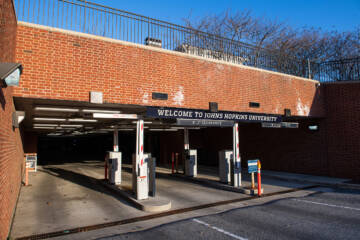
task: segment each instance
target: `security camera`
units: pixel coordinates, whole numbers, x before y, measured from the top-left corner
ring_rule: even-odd
[[[0,63],[0,85],[1,87],[14,86],[19,86],[20,76],[22,73],[23,68],[21,64],[19,63]]]

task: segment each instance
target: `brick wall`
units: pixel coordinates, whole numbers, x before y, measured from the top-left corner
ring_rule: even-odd
[[[0,171],[0,239],[6,239],[9,229],[20,187],[21,179],[21,175],[23,168],[23,155],[21,139],[19,129],[12,129],[12,114],[14,110],[13,97],[12,98],[13,90],[12,86],[6,88],[0,88]],[[17,27],[15,14],[12,0],[0,0],[0,62],[12,62],[15,60],[16,28]]]
[[[254,159],[260,159],[262,164],[263,169],[268,170],[283,171],[319,175],[329,175],[329,169],[326,149],[325,121],[301,120],[299,129],[282,129],[262,128],[260,124],[240,124],[239,129],[240,153],[241,153],[242,167],[247,168],[247,160]],[[190,130],[189,138],[190,142],[190,148],[198,150],[198,161],[200,165],[207,165],[218,166],[218,152],[225,149],[232,150],[232,128],[208,128],[199,130]],[[182,152],[183,140],[182,132],[179,133],[168,133],[160,135],[163,141],[160,160],[160,164],[166,164],[171,158],[171,152]],[[319,131],[309,131],[308,126],[314,124],[319,124]]]
[[[327,145],[329,168],[329,175],[336,177],[350,177],[360,182],[360,101],[359,97],[360,89],[360,82],[344,83],[333,83],[323,84],[325,96],[327,119],[326,117],[327,140]]]
[[[326,148],[325,130],[323,121],[315,121],[303,120],[299,122],[299,129],[279,129],[263,128],[259,125],[255,125],[246,127],[241,127],[240,132],[240,143],[243,162],[243,166],[246,166],[246,161],[250,159],[255,159],[257,158],[261,160],[263,169],[268,170],[283,171],[308,174],[321,175],[328,175],[328,166]],[[307,126],[315,123],[319,125],[319,131],[310,131]]]
[[[291,109],[293,115],[310,116],[320,116],[324,113],[321,98],[315,81],[243,66],[238,66],[217,61],[212,61],[176,52],[78,33],[25,23],[19,23],[18,30],[16,57],[18,61],[23,63],[24,71],[20,87],[16,89],[14,95],[22,97],[89,101],[89,91],[100,91],[104,93],[104,101],[113,103],[165,106],[207,109],[209,102],[218,102],[220,110],[258,112],[278,114],[283,114],[285,108]],[[160,92],[167,93],[169,97],[168,101],[151,100],[152,92]],[[249,108],[249,101],[257,102],[261,104],[260,108]]]

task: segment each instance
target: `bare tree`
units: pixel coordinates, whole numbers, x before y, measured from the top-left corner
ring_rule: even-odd
[[[312,28],[293,29],[284,23],[268,19],[264,17],[255,17],[249,10],[244,11],[239,11],[233,14],[229,10],[217,15],[212,15],[201,18],[197,23],[189,17],[185,20],[186,25],[192,29],[209,33],[214,34],[221,39],[221,37],[226,38],[230,41],[239,41],[243,43],[230,44],[224,39],[220,41],[208,41],[207,36],[202,36],[203,40],[211,43],[202,46],[213,51],[211,54],[222,52],[227,56],[233,55],[242,59],[241,63],[256,66],[261,66],[272,70],[290,73],[302,76],[314,76],[320,71],[319,63],[332,60],[354,58],[360,56],[360,25],[353,31],[339,33],[335,31],[330,32]],[[253,45],[251,47],[245,44]],[[311,66],[309,70],[309,62]]]

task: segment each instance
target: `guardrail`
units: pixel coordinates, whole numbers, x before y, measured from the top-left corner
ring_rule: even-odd
[[[322,82],[330,82],[353,81],[360,81],[360,56],[355,58],[345,59],[339,59],[341,60],[323,62],[318,64],[314,64],[311,66],[316,68],[315,71],[316,73],[314,77]]]

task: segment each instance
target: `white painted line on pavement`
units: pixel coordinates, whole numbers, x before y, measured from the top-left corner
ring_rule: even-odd
[[[291,199],[295,201],[304,202],[311,203],[321,205],[332,207],[334,207],[346,209],[360,211],[360,208],[355,208],[344,206],[335,205],[331,204],[323,203],[316,202],[305,200],[295,199]]]
[[[207,223],[197,219],[194,219],[192,220],[198,223],[206,226],[215,230],[224,234],[232,237],[236,239],[243,240],[247,240],[247,239],[236,235],[219,228],[212,226],[211,225]]]

